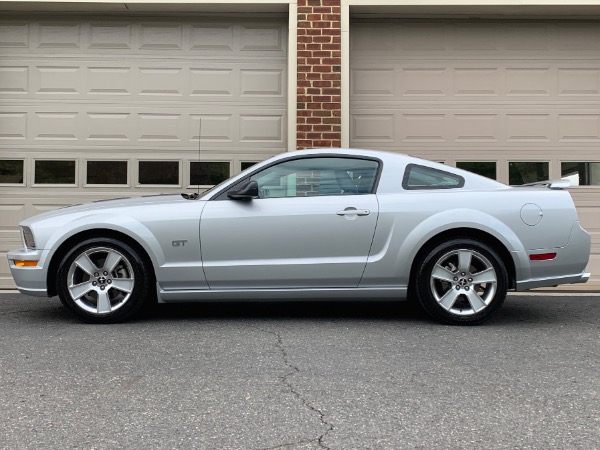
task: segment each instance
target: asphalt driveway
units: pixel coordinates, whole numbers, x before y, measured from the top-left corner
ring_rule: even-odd
[[[197,448],[202,449],[443,449],[452,448],[493,449],[595,449],[600,448],[600,296],[571,295],[561,296],[510,296],[501,312],[491,321],[479,327],[454,327],[435,324],[407,303],[239,303],[166,306],[132,323],[100,326],[80,324],[54,299],[39,299],[16,294],[0,294],[0,448],[27,449]]]

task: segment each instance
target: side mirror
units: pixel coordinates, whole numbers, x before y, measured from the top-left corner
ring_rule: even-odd
[[[239,190],[235,191],[231,191],[226,195],[230,198],[236,200],[250,200],[254,198],[258,198],[259,192],[258,183],[255,181],[250,181]]]

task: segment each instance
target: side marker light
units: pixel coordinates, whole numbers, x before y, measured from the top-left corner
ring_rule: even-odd
[[[532,261],[540,261],[556,259],[557,253],[544,253],[542,254],[533,254],[529,255],[529,259]]]
[[[14,262],[15,266],[20,267],[33,267],[37,266],[38,262],[39,261],[27,260],[14,260]]]

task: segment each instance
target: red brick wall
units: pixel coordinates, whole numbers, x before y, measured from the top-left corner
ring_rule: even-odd
[[[320,147],[341,147],[341,86],[340,82],[341,56],[340,0],[298,0],[298,54],[297,58],[298,72],[297,97],[297,149]]]

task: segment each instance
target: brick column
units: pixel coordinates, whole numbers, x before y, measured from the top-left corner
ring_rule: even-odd
[[[340,81],[341,63],[341,39],[340,0],[298,0],[298,14],[297,63],[298,71],[297,94],[297,149],[320,147],[341,147],[341,85]]]

